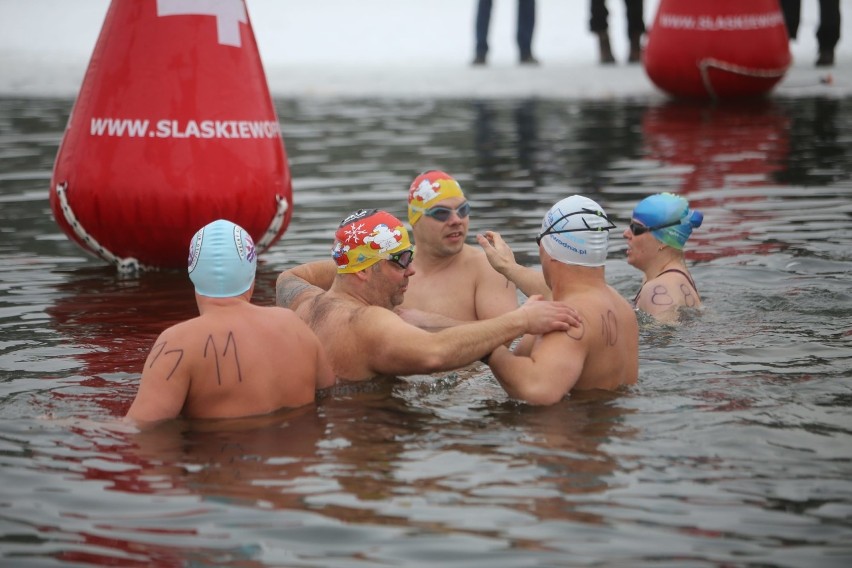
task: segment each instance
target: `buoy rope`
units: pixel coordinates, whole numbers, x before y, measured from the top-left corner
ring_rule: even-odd
[[[84,243],[92,253],[104,260],[116,266],[120,273],[130,274],[145,270],[156,270],[156,267],[141,264],[136,258],[130,257],[122,258],[117,256],[97,241],[93,236],[89,234],[78,220],[72,209],[68,200],[67,193],[68,186],[67,182],[57,183],[56,192],[65,220],[79,240]],[[258,252],[264,252],[272,243],[279,231],[289,208],[289,204],[285,197],[276,194],[275,198],[277,203],[276,211],[269,226],[257,244]]]
[[[66,181],[56,185],[56,191],[65,220],[72,229],[79,240],[85,243],[91,252],[106,261],[116,266],[120,273],[126,274],[133,273],[143,270],[153,270],[154,268],[140,263],[137,259],[131,257],[123,258],[117,256],[102,245],[84,229],[82,225],[77,219],[68,201],[67,194],[68,185]]]
[[[705,58],[699,62],[699,68],[703,83],[709,95],[713,98],[718,98],[712,86],[709,76],[709,70],[713,68],[750,77],[765,78],[778,78],[783,76],[789,67],[789,65],[776,69],[759,69],[749,68],[737,65],[711,58]]]
[[[259,253],[263,252],[269,248],[279,231],[283,223],[286,214],[289,208],[289,204],[284,196],[276,195],[277,206],[276,211],[268,228],[256,245]]]

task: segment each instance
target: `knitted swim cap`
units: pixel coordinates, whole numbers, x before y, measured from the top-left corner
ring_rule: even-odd
[[[415,178],[409,189],[408,200],[408,211],[409,223],[413,226],[422,216],[424,210],[428,209],[437,202],[453,197],[464,197],[461,187],[456,180],[443,171],[431,170],[421,174]]]
[[[558,202],[544,216],[541,227],[540,244],[551,258],[564,263],[591,267],[604,265],[607,253],[609,230],[615,227],[610,221],[601,207],[591,199],[578,195],[573,195]]]
[[[198,231],[192,238],[190,243],[188,263],[188,273],[197,293],[206,296],[217,298],[237,296],[246,292],[254,281],[256,269],[256,252],[254,243],[250,235],[242,228],[227,220],[220,219],[210,223]]]
[[[332,252],[332,258],[336,261],[338,273],[352,273],[361,271],[383,259],[387,259],[389,254],[411,248],[408,233],[400,220],[385,211],[377,210],[360,210],[344,218],[335,234],[335,242]]]
[[[652,231],[652,235],[660,242],[675,249],[682,250],[693,229],[700,226],[703,220],[703,214],[699,211],[689,209],[688,202],[685,198],[669,193],[660,193],[645,198],[638,203],[634,209],[632,217],[649,228],[661,227]]]

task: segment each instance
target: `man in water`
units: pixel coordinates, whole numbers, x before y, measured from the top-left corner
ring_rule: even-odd
[[[251,236],[243,229],[227,220],[217,220],[199,230],[190,242],[188,273],[194,285],[199,316],[171,326],[160,334],[146,360],[137,394],[125,418],[142,425],[182,416],[188,418],[229,418],[265,414],[286,407],[297,407],[314,402],[316,389],[333,385],[334,376],[321,345],[309,328],[291,310],[251,305],[250,300],[254,289],[256,266],[256,251]]]
[[[403,302],[409,279],[414,273],[412,262],[414,254],[407,231],[400,220],[382,210],[361,210],[343,219],[336,233],[331,260],[308,263],[283,272],[277,281],[277,302],[279,306],[290,307],[305,320],[318,337],[329,355],[332,367],[338,379],[350,381],[366,380],[379,375],[393,376],[430,373],[458,368],[476,361],[499,346],[525,333],[541,333],[570,330],[571,324],[578,325],[576,311],[564,304],[532,298],[523,306],[495,318],[448,327],[435,332],[428,332],[405,321],[392,310]]]
[[[635,383],[638,377],[638,326],[635,312],[627,301],[604,280],[609,231],[615,227],[597,203],[583,196],[574,195],[557,202],[545,215],[537,241],[544,283],[531,269],[514,265],[517,272],[528,276],[531,285],[542,290],[549,287],[553,298],[578,307],[582,323],[566,333],[531,334],[524,337],[514,350],[500,345],[490,356],[488,362],[495,376],[510,396],[534,404],[544,405],[556,403],[572,390],[611,389]],[[491,250],[497,234],[487,233],[479,238],[481,245],[494,256],[499,251]]]
[[[457,181],[443,171],[432,170],[421,174],[413,180],[408,193],[408,216],[416,247],[415,272],[410,277],[407,291],[399,312],[410,322],[429,328],[429,323],[413,317],[409,309],[440,315],[460,321],[475,321],[496,317],[518,308],[518,299],[515,285],[492,269],[483,251],[465,243],[468,231],[471,207]]]

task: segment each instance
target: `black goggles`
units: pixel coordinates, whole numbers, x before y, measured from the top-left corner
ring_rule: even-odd
[[[639,236],[645,233],[673,226],[680,225],[682,221],[678,220],[673,222],[657,225],[652,227],[648,227],[644,225],[631,221],[629,224],[629,228],[634,236]]]
[[[396,253],[388,253],[387,260],[397,265],[403,269],[407,269],[413,260],[414,254],[413,249],[405,249],[407,250],[400,251]]]
[[[569,213],[562,216],[557,219],[535,239],[537,245],[540,245],[541,239],[545,236],[552,234],[558,234],[574,232],[595,232],[608,231],[617,228],[612,222],[603,212],[584,208],[580,211]],[[594,215],[603,219],[609,224],[608,226],[594,227],[590,227],[584,218],[582,220],[585,227],[572,229],[552,230],[560,222],[574,215]]]
[[[422,214],[433,218],[440,222],[446,222],[454,212],[461,219],[466,218],[470,213],[471,207],[469,202],[465,202],[456,209],[441,206],[437,206],[424,210]]]

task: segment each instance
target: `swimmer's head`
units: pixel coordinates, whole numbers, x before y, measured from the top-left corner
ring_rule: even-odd
[[[591,267],[605,265],[607,253],[609,230],[615,228],[601,207],[591,199],[578,195],[574,195],[557,202],[543,218],[540,235],[536,240],[553,259],[563,263]]]
[[[463,192],[457,181],[445,172],[436,170],[429,170],[416,177],[410,186],[408,196],[408,213],[409,223],[413,226],[422,216],[424,211],[443,200],[454,197],[465,197]]]
[[[341,223],[335,234],[335,241],[331,256],[336,261],[338,273],[353,273],[361,271],[384,259],[388,259],[391,254],[411,248],[408,233],[400,220],[387,212],[375,210],[360,210],[346,217]]]
[[[699,211],[690,209],[688,202],[685,198],[669,193],[660,193],[645,198],[638,203],[633,211],[632,218],[640,222],[651,230],[652,235],[660,242],[675,249],[682,250],[693,229],[700,226],[703,220],[703,214]]]
[[[229,221],[221,219],[210,223],[195,233],[190,242],[188,265],[188,272],[198,294],[216,298],[239,296],[249,290],[255,278],[257,257],[254,243],[251,237],[244,229]]]

